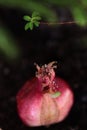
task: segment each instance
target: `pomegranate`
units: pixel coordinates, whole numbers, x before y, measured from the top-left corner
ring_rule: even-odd
[[[43,65],[40,67],[39,65],[35,64],[37,69],[36,76],[30,80],[26,82],[24,86],[22,88],[18,93],[16,99],[17,97],[17,105],[18,113],[20,117],[25,124],[29,126],[48,126],[48,125],[60,122],[65,119],[65,118],[68,114],[73,104],[73,93],[69,86],[62,78],[58,77],[55,76],[55,72],[54,69],[58,67],[54,64],[56,63],[55,61],[51,62],[51,63]]]

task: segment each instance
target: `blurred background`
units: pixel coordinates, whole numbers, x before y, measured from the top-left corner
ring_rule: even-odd
[[[87,130],[87,13],[86,15],[87,9],[87,0],[47,0],[42,1],[38,0],[0,0],[0,130],[17,130],[40,129],[48,129],[59,130],[57,129],[64,130]],[[56,74],[66,80],[70,84],[75,96],[75,101],[72,109],[70,113],[66,119],[62,123],[52,125],[47,128],[44,127],[30,128],[24,125],[19,118],[17,113],[16,102],[16,95],[18,91],[23,85],[26,81],[34,76],[36,70],[34,65],[34,61],[35,62],[41,65],[45,63],[48,63],[55,60],[58,61],[58,69],[56,70]],[[23,19],[23,15],[31,15],[33,11],[38,11],[42,19],[41,22],[48,23],[46,24],[41,24],[38,28],[34,28],[31,32],[31,30],[25,31],[24,27],[26,23]],[[49,23],[53,23],[70,22],[75,20],[75,23],[69,24],[48,24]]]

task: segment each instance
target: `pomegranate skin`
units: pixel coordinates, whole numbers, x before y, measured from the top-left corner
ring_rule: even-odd
[[[64,117],[65,119],[68,115],[73,105],[74,101],[74,96],[72,91],[68,83],[62,79],[60,78],[56,78],[57,81],[59,86],[58,91],[62,94],[57,98],[54,99],[57,101],[59,108],[60,115],[59,116],[58,122],[62,121],[63,119],[64,121]]]
[[[40,122],[39,120],[40,114],[41,102],[42,94],[40,90],[39,89],[40,84],[37,78],[33,78],[35,79],[31,79],[30,81],[27,81],[20,91],[18,93],[16,97],[17,99],[17,103],[18,113],[20,117],[24,123],[25,124],[29,126],[40,126]]]
[[[36,77],[32,79],[26,82],[26,83],[18,93],[16,99],[17,97],[17,105],[18,113],[20,117],[25,124],[29,126],[35,127],[36,126],[45,126],[56,123],[60,122],[65,119],[65,117],[69,114],[69,110],[70,111],[74,101],[74,98],[72,90],[71,91],[70,87],[62,78],[58,77],[54,78],[54,80],[58,86],[58,90],[61,94],[57,97],[53,98],[52,96],[53,95],[48,92],[43,92],[41,87],[41,83],[38,79],[37,77]]]

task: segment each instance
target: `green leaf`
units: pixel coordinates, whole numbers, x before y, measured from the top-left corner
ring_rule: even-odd
[[[30,21],[29,26],[30,30],[33,30],[33,23],[31,22]]]
[[[32,17],[26,15],[25,17],[24,15],[24,20],[28,21],[28,23],[26,23],[25,28],[25,30],[29,30],[27,29],[33,30],[33,28],[34,24],[37,28],[38,27],[40,23],[39,20],[41,20],[41,17],[36,15],[38,14],[35,12],[33,14],[32,12]]]
[[[30,27],[30,30],[33,30],[33,23],[32,22],[28,22],[25,26],[25,30],[28,30]]]
[[[37,28],[38,27],[40,23],[41,22],[35,21],[34,24]]]
[[[87,6],[87,0],[81,0],[81,1],[83,5],[83,6]]]
[[[9,60],[17,59],[20,55],[20,50],[16,43],[16,42],[13,37],[9,31],[9,29],[8,29],[2,25],[1,27],[0,25],[0,51],[4,52],[2,53],[5,54],[6,58],[11,59]]]
[[[25,26],[25,30],[28,30],[30,28],[29,23],[29,21]]]
[[[72,9],[72,13],[74,17],[75,20],[79,25],[84,26],[87,24],[86,17],[86,13],[84,9],[78,6],[74,6]]]
[[[33,19],[37,20],[41,20],[41,17],[39,16],[35,16],[37,17],[33,17]]]
[[[26,15],[27,16],[25,16],[22,18],[26,21],[31,21],[31,17]]]
[[[33,12],[32,14],[32,18],[33,17],[39,16],[39,13],[37,12]]]
[[[52,94],[51,95],[52,98],[56,98],[62,94],[60,92],[56,92]]]

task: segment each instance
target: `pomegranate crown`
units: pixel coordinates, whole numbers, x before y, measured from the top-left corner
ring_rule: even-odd
[[[36,73],[36,77],[38,77],[38,78],[42,76],[46,76],[44,75],[49,76],[51,75],[51,71],[53,71],[55,74],[54,69],[57,68],[57,65],[53,65],[58,63],[56,62],[58,61],[54,61],[52,62],[51,62],[47,64],[43,65],[40,67],[38,64],[34,63],[35,67],[36,65],[37,72]]]
[[[54,62],[51,62],[47,64],[41,66],[41,67],[37,64],[35,62],[36,69],[37,67],[36,77],[41,81],[43,89],[44,92],[48,92],[52,94],[50,95],[54,98],[59,96],[60,94],[60,92],[58,90],[58,86],[55,81],[54,79],[55,77],[55,73],[54,69],[57,68],[57,65],[54,64],[57,64],[57,61],[52,61]]]
[[[42,65],[41,67],[37,64],[35,62],[35,65],[37,69],[36,76],[41,82],[43,86],[43,87],[48,86],[52,83],[55,77],[55,73],[54,69],[58,67],[54,64],[58,63],[56,61],[52,61],[54,62],[50,62],[49,64]]]

